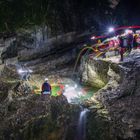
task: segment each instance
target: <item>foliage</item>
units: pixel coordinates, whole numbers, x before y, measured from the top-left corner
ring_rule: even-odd
[[[117,6],[116,9],[111,9],[109,0],[95,0],[91,1],[87,0],[1,0],[0,3],[0,31],[12,31],[20,28],[31,27],[34,25],[40,25],[44,26],[47,25],[48,29],[50,29],[52,33],[60,33],[79,30],[77,31],[82,31],[86,29],[93,28],[104,30],[104,27],[108,25],[105,24],[116,24],[121,25],[138,24],[139,22],[139,2],[138,0],[134,0],[129,2],[126,0],[121,0]]]
[[[19,28],[24,27],[23,28],[35,25],[46,25],[54,31],[52,32],[59,32],[57,31],[66,32],[76,30],[83,30],[91,26],[99,24],[100,20],[106,18],[102,15],[106,12],[105,11],[109,10],[109,2],[106,0],[95,0],[93,1],[81,0],[33,0],[1,0],[0,3],[0,31],[8,31],[15,30]],[[101,17],[100,19],[98,18]]]

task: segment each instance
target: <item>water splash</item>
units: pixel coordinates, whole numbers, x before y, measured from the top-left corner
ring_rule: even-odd
[[[78,98],[84,94],[84,91],[80,84],[72,79],[66,78],[68,79],[63,79],[64,87],[64,91],[63,95],[66,96],[67,99],[69,103],[71,103],[76,102],[74,100]]]
[[[69,103],[71,103],[74,99],[78,98],[83,95],[83,92],[81,87],[79,87],[81,86],[76,84],[74,85],[66,85],[65,88],[65,92],[62,94],[65,95]]]

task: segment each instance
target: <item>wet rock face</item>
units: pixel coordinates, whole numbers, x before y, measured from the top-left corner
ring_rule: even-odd
[[[5,101],[5,97],[6,99],[8,95],[8,84],[7,84],[2,81],[0,81],[0,101],[1,103],[4,99]]]
[[[83,45],[88,39],[89,35],[87,34],[78,34],[74,32],[69,33],[61,35],[56,37],[48,38],[47,34],[45,31],[45,36],[39,29],[37,30],[25,30],[21,32],[17,33],[16,37],[12,40],[11,40],[8,45],[7,40],[5,40],[3,44],[1,39],[0,43],[4,45],[3,46],[0,52],[1,56],[1,61],[7,65],[12,64],[19,64],[26,65],[26,67],[30,67],[36,73],[40,74],[40,73],[53,75],[53,74],[57,73],[60,75],[67,76],[65,75],[70,75],[70,71],[72,71],[73,67],[74,64],[78,54]]]
[[[100,117],[107,121],[110,126],[110,137],[111,135],[113,140],[139,140],[140,138],[139,132],[140,128],[140,105],[139,107],[140,98],[139,93],[140,95],[140,73],[139,75],[140,67],[140,50],[136,50],[130,53],[130,55],[126,57],[123,63],[119,63],[119,59],[118,57],[110,58],[105,60],[101,60],[103,65],[102,66],[106,65],[108,63],[106,71],[106,77],[108,77],[108,80],[105,86],[96,93],[92,98],[94,103],[91,103],[91,106],[95,106],[93,107],[96,108],[95,115],[100,118]],[[97,70],[93,68],[92,70],[96,72],[99,70],[103,73],[104,73],[104,69],[97,69],[100,68],[96,66]],[[90,131],[95,131],[91,129],[93,129],[94,125],[90,125],[92,123],[89,123],[89,126]],[[98,60],[93,60],[92,64],[94,65],[95,64],[99,62]],[[104,112],[105,109],[107,113],[100,114],[100,112]],[[100,106],[102,107],[98,108],[98,104],[102,105]],[[97,124],[98,129],[101,126]],[[90,119],[94,119],[94,117],[90,117]],[[103,80],[104,79],[101,75],[101,79]],[[91,65],[91,63],[88,64]],[[95,109],[90,109],[93,110]]]
[[[105,85],[108,81],[108,77],[107,73],[109,69],[109,65],[108,67],[109,63],[107,62],[103,62],[100,60],[95,60],[91,58],[92,59],[83,59],[82,63],[80,67],[82,75],[82,80],[83,82],[96,88],[101,88],[105,86]]]
[[[74,139],[75,134],[75,130],[77,126],[77,121],[79,114],[80,108],[76,105],[69,105],[65,96],[54,97],[37,95],[32,93],[32,87],[31,82],[34,81],[26,80],[21,80],[21,76],[19,74],[17,70],[17,65],[6,65],[1,73],[0,86],[0,140],[13,140],[11,139],[20,140],[33,140],[37,139],[46,140],[60,140],[65,139],[69,140]]]
[[[93,112],[92,110],[89,114],[87,120],[88,118],[87,125],[87,139],[90,140],[114,140],[114,139],[110,134],[111,129],[110,126],[111,125],[109,121],[106,119],[104,114],[100,115],[102,114],[99,115],[97,111],[96,113],[95,109]],[[102,117],[103,116],[105,117]]]
[[[70,133],[74,133],[73,131],[74,127],[76,127],[74,123],[76,113],[77,114],[79,114],[79,110],[78,107],[73,107],[69,105],[65,97],[63,96],[56,97],[46,96],[34,95],[30,95],[27,97],[21,97],[6,103],[2,104],[1,103],[0,116],[0,125],[1,123],[0,132],[0,139],[4,140],[8,140],[12,139],[19,140],[19,139],[23,140],[27,139],[28,140],[40,139],[44,140],[48,139],[49,140],[55,140],[55,139],[59,140],[66,139],[69,134]],[[75,137],[71,136],[72,140]]]

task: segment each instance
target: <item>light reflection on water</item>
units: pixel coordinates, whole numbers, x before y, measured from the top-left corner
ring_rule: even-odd
[[[66,85],[65,83],[65,89],[63,95],[66,96],[67,99],[69,103],[75,102],[79,102],[85,99],[88,99],[92,97],[93,95],[98,89],[96,89],[86,86],[82,86],[74,81],[69,81],[69,83],[68,81]]]

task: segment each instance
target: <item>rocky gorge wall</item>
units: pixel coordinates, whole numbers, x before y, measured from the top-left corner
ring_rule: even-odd
[[[43,37],[39,32],[35,34],[34,32],[32,33],[26,31],[21,33],[19,33],[12,37],[4,39],[5,38],[1,38],[0,43],[1,52],[0,75],[0,140],[13,140],[11,139],[20,140],[38,140],[57,140],[61,140],[65,139],[70,140],[75,138],[78,119],[79,117],[80,109],[79,105],[70,105],[67,100],[65,96],[53,97],[43,97],[40,95],[33,94],[32,87],[36,84],[40,88],[43,82],[45,77],[49,77],[51,74],[56,79],[59,75],[66,77],[71,76],[72,71],[75,60],[80,49],[88,36],[83,35],[79,35],[75,33],[70,33],[60,36],[49,39],[45,37],[43,41]],[[19,68],[32,69],[32,80],[22,80],[22,76],[18,72]]]
[[[40,140],[53,140],[57,139],[59,140],[66,139],[71,140],[69,139],[74,139],[75,133],[74,129],[76,129],[76,124],[77,120],[74,118],[78,118],[79,112],[79,108],[75,106],[70,106],[67,102],[66,98],[64,97],[42,97],[35,95],[27,95],[29,96],[14,99],[9,101],[10,100],[6,99],[5,102],[1,102],[0,107],[1,105],[0,114],[0,139],[3,140],[13,140],[11,139],[20,140]]]
[[[1,74],[0,85],[0,140],[26,140],[57,140],[61,140],[65,139],[70,140],[75,138],[76,132],[74,131],[77,127],[77,123],[80,111],[80,107],[77,105],[70,105],[67,100],[65,96],[62,95],[57,97],[49,96],[50,95],[42,96],[39,94],[34,94],[32,93],[32,89],[30,85],[30,81],[21,81],[20,76],[17,74],[16,69],[13,65],[10,65],[10,67],[4,67],[4,72],[3,70]]]
[[[32,91],[28,82],[21,82],[21,78],[17,71],[19,67],[26,67],[33,70],[32,77],[36,77],[37,85],[39,81],[43,82],[43,77],[50,76],[70,77],[71,76],[75,60],[79,52],[82,48],[81,46],[86,42],[87,38],[86,34],[79,35],[75,33],[71,33],[60,36],[58,38],[46,39],[43,41],[42,37],[35,40],[32,34],[21,34],[7,40],[1,40],[1,59],[2,61],[0,67],[1,72],[0,77],[0,125],[1,123],[0,132],[0,139],[4,140],[15,139],[44,139],[47,137],[48,140],[61,139],[59,140],[68,139],[74,139],[77,120],[80,110],[78,106],[73,106],[69,105],[65,97],[53,98],[49,97],[45,99],[37,95],[32,94]],[[98,140],[139,140],[140,138],[139,134],[140,128],[139,116],[140,116],[139,102],[140,84],[140,78],[139,74],[140,68],[140,51],[134,50],[123,63],[119,63],[119,57],[113,57],[109,59],[93,59],[95,58],[84,59],[81,64],[79,73],[81,73],[82,81],[88,85],[100,89],[89,101],[82,103],[91,110],[87,118],[87,140],[97,139]],[[35,43],[40,44],[36,46]]]
[[[92,97],[92,101],[87,106],[92,110],[88,118],[89,122],[87,122],[88,126],[87,130],[88,132],[89,139],[93,139],[103,140],[107,139],[112,140],[139,140],[140,138],[139,131],[140,133],[140,108],[139,104],[140,98],[139,93],[140,95],[140,74],[139,76],[140,68],[140,50],[134,50],[130,55],[125,58],[124,62],[119,62],[119,57],[114,57],[106,59],[100,60],[91,59],[87,61],[82,73],[84,79],[86,78],[86,83],[92,83],[92,86],[101,86],[100,82],[105,83],[99,91]],[[96,80],[93,78],[97,78]]]
[[[11,64],[17,64],[25,66],[32,69],[35,73],[43,73],[49,75],[53,75],[56,73],[62,75],[70,75],[74,64],[78,54],[84,43],[86,43],[89,37],[89,34],[78,34],[74,32],[69,33],[49,38],[47,35],[47,33],[43,34],[41,28],[36,28],[38,29],[25,30],[18,32],[17,32],[16,36],[11,37],[6,39],[1,39],[0,41],[1,55],[1,61],[5,63],[6,65]]]

